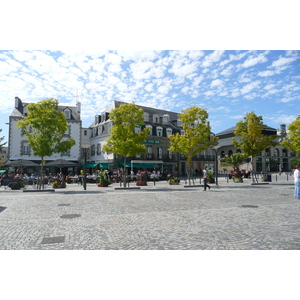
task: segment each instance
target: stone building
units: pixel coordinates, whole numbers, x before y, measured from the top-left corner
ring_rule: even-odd
[[[141,168],[156,169],[166,173],[170,173],[176,175],[185,175],[186,163],[186,159],[182,154],[174,153],[168,150],[170,144],[168,136],[175,133],[180,133],[182,129],[180,121],[178,119],[178,113],[168,111],[164,110],[136,105],[144,111],[144,120],[145,124],[141,128],[137,127],[136,132],[144,129],[144,127],[150,128],[150,132],[148,137],[144,143],[146,147],[146,153],[133,157],[128,158],[126,167],[130,168],[132,167],[136,169]],[[86,133],[90,141],[90,153],[87,167],[94,168],[123,168],[123,157],[121,156],[103,152],[102,149],[106,142],[105,140],[109,137],[109,133],[112,127],[112,123],[109,118],[109,112],[125,102],[113,101],[111,105],[105,110],[101,114],[97,114],[93,123],[87,128],[83,128],[83,137]],[[212,149],[207,150],[193,158],[192,165],[192,170],[198,169],[202,169],[204,165],[213,166],[215,159]]]
[[[37,156],[34,156],[25,136],[23,130],[17,128],[17,122],[27,115],[28,109],[28,103],[22,102],[21,98],[15,97],[15,107],[9,118],[9,127],[8,150],[8,159],[11,161],[22,159],[29,160],[40,164],[41,158]],[[80,103],[78,103],[77,106],[58,106],[58,110],[65,113],[68,124],[68,129],[64,136],[69,136],[75,139],[76,143],[67,153],[56,153],[49,157],[44,158],[46,162],[50,162],[57,159],[63,159],[77,164],[80,158],[81,154],[81,127],[80,107]]]
[[[254,172],[291,172],[291,159],[297,155],[289,149],[284,149],[279,143],[285,139],[287,134],[286,129],[286,125],[282,124],[279,129],[275,129],[267,126],[263,132],[263,134],[267,135],[271,135],[275,134],[276,136],[277,145],[264,150],[259,155],[254,158]],[[234,147],[232,142],[232,138],[235,137],[234,132],[237,126],[235,126],[221,132],[215,135],[219,138],[218,151],[217,149],[218,160],[226,155],[229,156],[233,154],[238,152],[242,152],[241,150]],[[239,167],[249,172],[251,168],[250,157],[248,162]],[[223,167],[219,166],[219,170]]]

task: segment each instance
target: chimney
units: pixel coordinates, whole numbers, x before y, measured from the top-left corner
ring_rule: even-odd
[[[280,132],[282,133],[286,133],[286,125],[285,124],[281,124],[280,127]]]
[[[81,103],[79,102],[76,103],[77,109],[77,111],[80,115],[81,111]]]
[[[15,97],[15,108],[19,109],[19,107],[22,103],[22,101],[18,98],[20,97]]]

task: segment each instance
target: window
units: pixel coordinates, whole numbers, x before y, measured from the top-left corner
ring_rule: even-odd
[[[101,143],[98,143],[97,146],[97,155],[100,155],[101,153]]]
[[[156,128],[157,134],[157,136],[162,136],[162,131],[163,131],[162,127],[158,127]]]
[[[67,108],[64,112],[66,117],[66,119],[70,119],[70,114],[71,116],[70,112],[69,108],[68,110]]]
[[[68,126],[68,127],[64,135],[65,136],[70,136],[71,132],[71,126]]]
[[[24,155],[30,155],[30,147],[27,142],[22,142],[21,149],[21,154]]]
[[[145,127],[150,129],[149,134],[150,135],[152,135],[152,126],[150,125],[145,125],[147,126]]]
[[[139,126],[137,125],[134,130],[135,133],[138,134],[141,132],[141,126]]]
[[[159,123],[160,120],[160,116],[158,114],[154,114],[153,117],[153,123]]]
[[[180,130],[180,134],[183,135],[185,134],[185,130]]]
[[[168,136],[172,134],[172,129],[170,128],[168,128],[166,129],[167,137],[170,137]]]
[[[147,149],[147,158],[152,158],[152,146],[149,146],[148,144]]]
[[[84,130],[84,134],[86,137],[87,133],[87,130]]]
[[[177,122],[177,126],[180,127],[182,126],[182,121],[178,119]]]
[[[231,149],[230,151],[229,149],[228,154],[229,157],[233,155],[233,151]]]
[[[149,113],[145,112],[144,112],[143,116],[144,118],[144,122],[149,122]]]
[[[170,149],[168,152],[169,159],[172,159],[173,155],[172,151]]]
[[[158,159],[162,159],[162,147],[158,147],[157,150],[157,157]]]
[[[94,156],[95,154],[95,145],[92,145],[91,148],[91,156]]]

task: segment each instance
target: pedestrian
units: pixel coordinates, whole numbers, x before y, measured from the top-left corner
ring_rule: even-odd
[[[207,184],[208,180],[208,173],[207,166],[204,166],[203,173],[204,189],[203,191],[206,191],[207,186],[210,190],[210,186]]]
[[[295,187],[294,196],[296,199],[300,199],[300,165],[298,165],[295,170],[294,173],[294,179]]]

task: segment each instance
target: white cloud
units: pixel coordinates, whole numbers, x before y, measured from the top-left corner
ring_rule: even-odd
[[[269,84],[265,86],[264,89],[270,90],[271,89],[276,86],[274,85],[276,84]]]
[[[250,83],[244,86],[241,90],[241,92],[243,95],[248,93],[254,89],[258,87],[261,82],[260,80],[256,80],[256,81]]]
[[[251,67],[259,63],[263,63],[267,61],[268,61],[267,56],[266,58],[264,54],[259,54],[258,56],[254,57],[252,56],[244,61],[244,63],[238,65],[237,67],[240,68],[246,68]]]
[[[230,65],[225,69],[220,73],[220,74],[224,76],[229,76],[233,73],[234,65]]]
[[[214,80],[213,80],[210,85],[210,88],[214,88],[223,86],[224,82],[222,80],[218,79]]]
[[[211,96],[215,94],[215,92],[213,91],[208,91],[203,94],[206,96]]]
[[[262,71],[257,74],[257,75],[261,77],[267,77],[272,76],[276,74],[278,74],[278,72],[274,71]]]
[[[271,67],[276,67],[274,68],[280,67],[284,65],[288,64],[298,59],[295,57],[296,58],[289,57],[291,58],[280,57],[280,58],[272,63]]]
[[[206,68],[211,66],[214,62],[218,62],[221,58],[223,55],[225,51],[221,50],[217,50],[212,53],[206,56],[205,56],[204,60],[202,64],[202,66]]]

